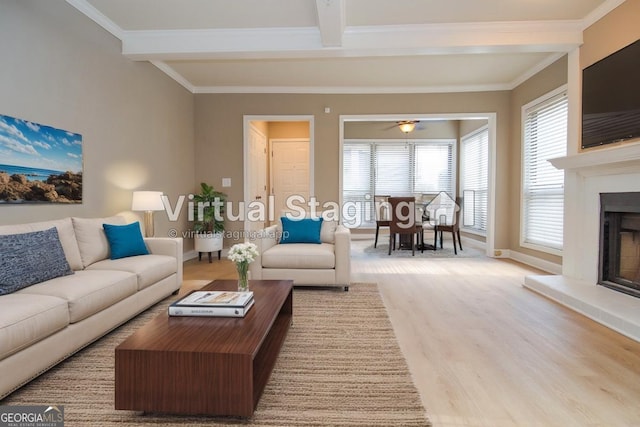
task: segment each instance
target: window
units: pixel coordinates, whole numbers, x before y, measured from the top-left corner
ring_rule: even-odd
[[[373,144],[374,160],[374,191],[370,193],[371,195],[378,194],[384,195],[385,194],[391,195],[406,194],[411,193],[411,146],[401,143],[380,143],[378,144]],[[370,186],[367,190],[371,190]]]
[[[461,183],[460,187],[463,198],[462,226],[465,230],[484,235],[486,234],[488,197],[488,143],[489,137],[488,126],[483,127],[461,138],[461,170],[460,175]]]
[[[451,197],[455,197],[454,158],[453,142],[442,142],[438,143],[416,143],[414,146],[414,167],[415,175],[413,184],[412,193],[419,195],[423,193],[437,193],[441,191],[446,191]]]
[[[563,243],[564,179],[564,172],[553,167],[548,159],[566,156],[567,134],[568,103],[565,88],[561,89],[523,107],[523,161],[521,242],[523,246],[561,255]]]
[[[372,148],[370,144],[345,144],[343,150],[343,202],[348,203],[350,212],[345,212],[345,216],[359,218],[367,222],[372,221],[371,213],[366,208],[366,204],[372,197],[370,190],[373,177],[373,159]]]
[[[455,198],[455,171],[454,167],[455,145],[453,140],[421,141],[372,141],[350,140],[343,143],[343,201],[345,205],[345,225],[350,226],[372,226],[375,221],[373,195],[414,195],[419,198],[423,193],[433,193],[445,191]]]

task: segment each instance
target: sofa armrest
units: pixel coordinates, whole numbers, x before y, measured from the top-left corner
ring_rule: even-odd
[[[253,242],[258,246],[258,250],[260,254],[272,247],[278,244],[280,236],[279,225],[273,225],[261,230],[258,234],[258,238],[256,242]]]
[[[257,247],[259,255],[249,266],[250,278],[253,279],[258,280],[262,279],[262,253],[277,244],[279,240],[279,225],[272,225],[256,233],[256,238],[252,241]]]
[[[177,278],[178,286],[182,286],[183,276],[183,238],[153,237],[148,237],[143,239],[151,254],[170,256],[176,258],[177,264]]]
[[[351,264],[350,251],[350,230],[346,227],[342,225],[338,225],[335,234],[335,256],[336,284],[349,286],[350,282],[350,268]]]

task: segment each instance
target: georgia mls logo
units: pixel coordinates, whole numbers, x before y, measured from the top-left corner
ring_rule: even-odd
[[[37,406],[0,406],[0,427],[64,427],[64,406],[53,406],[39,405]]]

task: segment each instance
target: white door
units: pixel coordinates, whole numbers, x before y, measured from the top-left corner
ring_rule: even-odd
[[[297,200],[294,204],[297,206],[304,206],[306,211],[308,208],[306,204],[309,200],[310,194],[310,174],[309,151],[309,140],[304,139],[294,140],[271,140],[271,195],[273,196],[275,217],[279,218],[283,210],[287,210],[287,200],[293,196],[301,196],[304,200],[302,203]]]
[[[254,201],[261,204],[264,215],[260,215],[261,219],[255,218],[259,215],[251,215],[245,225],[245,230],[250,231],[256,231],[265,227],[268,213],[267,198],[267,178],[266,174],[267,154],[267,138],[254,126],[250,124],[249,131],[249,143],[248,174],[250,202]],[[247,206],[248,211],[258,212],[256,207]]]

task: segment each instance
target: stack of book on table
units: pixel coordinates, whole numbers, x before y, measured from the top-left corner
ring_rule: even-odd
[[[249,291],[245,292],[221,291],[194,291],[185,297],[173,303],[169,306],[168,313],[171,316],[200,316],[223,317],[244,317],[254,303],[253,292]]]

